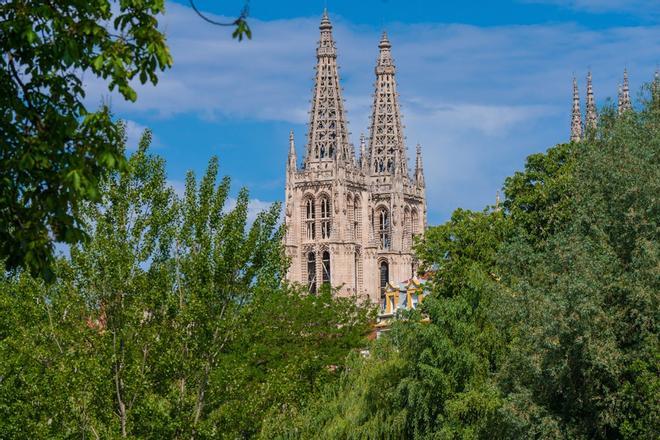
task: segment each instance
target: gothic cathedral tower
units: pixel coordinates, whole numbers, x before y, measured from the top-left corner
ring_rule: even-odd
[[[286,179],[285,200],[286,250],[291,262],[287,279],[305,285],[313,293],[324,283],[339,288],[340,295],[379,303],[386,284],[407,280],[414,275],[415,263],[411,250],[414,236],[423,233],[426,223],[425,187],[420,147],[417,146],[415,173],[411,175],[405,146],[390,42],[384,33],[379,45],[380,51],[375,70],[376,80],[368,150],[364,137],[360,139],[360,160],[356,160],[355,149],[350,142],[337,65],[337,52],[328,15],[324,13],[320,26],[320,40],[318,44],[316,73],[308,135],[302,167],[298,168],[293,133],[290,134]]]

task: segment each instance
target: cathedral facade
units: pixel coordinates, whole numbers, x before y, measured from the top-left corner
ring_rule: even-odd
[[[424,232],[427,214],[421,150],[417,145],[414,171],[410,171],[404,139],[390,42],[385,34],[381,37],[375,72],[376,77],[373,107],[368,139],[360,136],[359,157],[349,139],[348,123],[342,97],[337,62],[337,51],[332,34],[332,25],[325,12],[320,23],[320,38],[316,51],[317,59],[315,85],[312,100],[309,125],[302,163],[298,165],[293,131],[290,135],[288,160],[286,168],[285,201],[286,251],[290,261],[287,280],[301,284],[314,294],[325,284],[338,289],[338,294],[381,303],[388,285],[413,278],[416,266],[412,250],[414,237]]]

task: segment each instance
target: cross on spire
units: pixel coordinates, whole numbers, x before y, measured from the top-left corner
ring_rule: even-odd
[[[391,53],[391,44],[385,32],[383,32],[379,45],[380,52],[375,69],[376,78],[374,100],[372,115],[370,139],[370,174],[383,174],[387,175],[402,174],[405,178],[408,173],[407,159],[402,130],[401,118],[395,79],[395,68]]]
[[[354,158],[354,152],[350,151],[351,147],[348,140],[348,133],[343,100],[340,89],[337,62],[337,52],[332,33],[332,26],[326,10],[324,11],[319,28],[321,33],[317,48],[317,60],[315,86],[313,95],[307,146],[304,167],[309,168],[319,168],[324,163],[334,162],[344,164],[352,162]]]

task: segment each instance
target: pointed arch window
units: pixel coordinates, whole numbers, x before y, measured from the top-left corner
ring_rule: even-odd
[[[331,234],[331,204],[329,198],[324,195],[321,199],[321,206],[320,204],[321,212],[321,217],[320,215],[321,223],[321,237],[324,239],[329,239]]]
[[[311,294],[316,292],[316,256],[315,252],[309,252],[307,255],[307,263],[306,261],[307,269],[307,276],[308,290]]]
[[[322,255],[322,281],[324,285],[330,284],[331,278],[331,267],[330,254],[328,251],[324,251]]]
[[[379,210],[377,219],[378,223],[378,229],[380,244],[380,249],[390,249],[391,245],[390,220],[389,211],[384,208]]]
[[[380,288],[381,298],[385,298],[385,293],[389,279],[389,265],[387,261],[382,261],[379,268],[380,280]]]
[[[305,218],[306,240],[315,240],[315,206],[314,199],[308,198],[305,203]]]

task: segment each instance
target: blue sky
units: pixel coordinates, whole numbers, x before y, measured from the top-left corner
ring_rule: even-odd
[[[104,90],[103,84],[92,80],[88,84],[90,102],[109,98],[116,115],[128,121],[130,147],[134,147],[141,129],[149,126],[155,134],[154,151],[166,158],[170,182],[180,190],[187,169],[202,173],[211,155],[220,156],[221,173],[232,176],[234,190],[247,185],[253,198],[252,215],[272,201],[282,200],[289,129],[294,129],[298,155],[302,157],[314,71],[318,24],[324,5],[328,7],[338,49],[341,76],[353,143],[357,145],[360,133],[367,130],[373,87],[373,72],[380,32],[387,30],[392,43],[408,147],[411,152],[418,141],[423,147],[430,224],[442,223],[456,207],[479,209],[492,202],[505,177],[522,168],[526,156],[567,140],[570,121],[572,75],[576,75],[583,96],[587,71],[591,67],[597,103],[604,106],[608,97],[615,97],[624,66],[628,69],[633,92],[650,79],[660,62],[660,2],[644,0],[537,0],[450,2],[410,0],[327,0],[281,1],[251,0],[250,6],[253,40],[239,43],[230,38],[230,29],[211,26],[197,17],[184,1],[167,3],[167,13],[160,19],[174,57],[174,68],[161,74],[158,86],[138,86],[138,103],[128,103]],[[213,16],[235,16],[243,6],[241,0],[197,0],[198,7]]]

